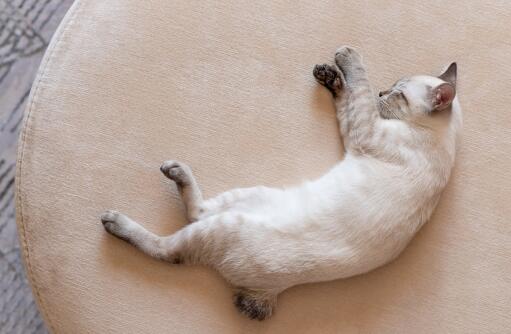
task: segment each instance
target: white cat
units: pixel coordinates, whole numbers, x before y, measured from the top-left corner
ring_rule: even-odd
[[[174,234],[166,237],[156,236],[126,216],[109,210],[100,218],[109,233],[129,242],[150,256],[175,263],[207,265],[217,270],[236,288],[235,305],[250,318],[262,320],[271,315],[278,294],[289,287],[299,284],[339,279],[367,272],[392,260],[402,251],[417,231],[430,217],[448,180],[455,157],[456,136],[461,127],[462,115],[456,96],[456,63],[451,64],[441,76],[415,76],[400,80],[378,98],[374,96],[358,53],[349,47],[341,47],[335,54],[335,65],[317,65],[314,70],[315,78],[333,93],[346,152],[345,158],[318,180],[287,189],[260,187],[233,190],[204,201],[189,166],[179,162],[167,161],[161,167],[161,171],[177,183],[191,223]]]

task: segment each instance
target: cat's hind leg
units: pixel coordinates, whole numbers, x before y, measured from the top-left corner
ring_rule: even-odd
[[[216,216],[190,224],[173,234],[165,237],[156,236],[128,217],[116,211],[106,211],[101,217],[102,224],[107,232],[129,243],[151,257],[177,264],[205,264],[214,267],[220,256],[225,251],[224,247],[230,243],[227,237],[234,235],[225,229],[229,226],[233,226],[232,222],[237,221],[237,216]],[[274,291],[243,288],[238,288],[234,296],[234,304],[240,312],[252,319],[263,320],[270,317],[276,304],[278,292]],[[221,231],[219,235],[214,231]],[[235,220],[229,223],[229,219]]]
[[[161,237],[145,229],[139,224],[125,215],[115,211],[109,210],[101,215],[101,220],[106,231],[112,235],[117,237],[131,244],[149,256],[175,264],[210,264],[211,260],[216,258],[214,250],[210,245],[215,245],[214,240],[224,241],[220,238],[215,238],[215,231],[222,230],[221,222],[223,217],[213,217],[190,224],[170,235]]]
[[[197,221],[203,210],[202,208],[203,200],[202,194],[193,174],[190,167],[184,163],[172,160],[168,160],[163,163],[160,168],[161,172],[171,180],[175,181],[186,208],[188,220],[191,222]]]
[[[174,258],[174,254],[170,254],[166,244],[168,241],[169,237],[161,237],[150,232],[128,217],[116,211],[110,210],[105,212],[101,216],[101,221],[106,231],[111,234],[131,244],[148,255],[155,258],[172,262],[178,262],[178,257]]]

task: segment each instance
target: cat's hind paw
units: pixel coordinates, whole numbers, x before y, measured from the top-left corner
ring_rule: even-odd
[[[108,233],[117,237],[123,240],[131,243],[129,237],[130,226],[132,223],[130,219],[124,215],[116,211],[112,210],[108,210],[103,213],[100,217],[103,226]]]
[[[121,214],[118,212],[114,210],[106,210],[100,217],[102,223],[106,230],[108,231],[115,225]]]
[[[183,163],[177,161],[171,160],[167,160],[161,165],[160,169],[162,173],[170,179],[174,181],[177,185],[182,187],[188,185],[190,180],[188,166]]]
[[[333,66],[326,64],[316,65],[313,70],[313,74],[316,79],[319,83],[327,88],[335,95],[340,91],[342,87],[342,83],[341,76],[338,70]]]

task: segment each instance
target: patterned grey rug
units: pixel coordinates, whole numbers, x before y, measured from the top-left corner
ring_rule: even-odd
[[[12,334],[43,333],[47,332],[36,308],[24,271],[16,231],[14,193],[14,184],[17,141],[25,106],[32,82],[45,49],[51,37],[73,0],[0,0],[0,334]]]

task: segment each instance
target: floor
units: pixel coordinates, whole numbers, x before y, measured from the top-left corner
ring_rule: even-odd
[[[73,0],[0,0],[0,334],[14,334],[47,333],[34,302],[24,271],[17,236],[15,218],[14,187],[16,148],[25,106],[31,85],[44,52],[51,37]]]

